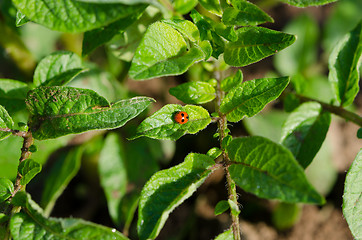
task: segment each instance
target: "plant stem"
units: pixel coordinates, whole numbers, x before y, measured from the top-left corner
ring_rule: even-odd
[[[22,149],[21,147],[21,155],[19,160],[19,164],[27,159],[31,156],[31,152],[29,150],[30,146],[32,145],[34,140],[30,131],[22,137],[24,138]],[[22,180],[22,176],[18,171],[14,187],[14,191],[12,195],[12,197],[14,197],[16,193],[24,187],[20,184],[21,178]]]
[[[341,117],[354,123],[361,127],[362,127],[362,117],[341,107],[336,106],[322,102],[318,100],[314,99],[304,96],[294,93],[293,93],[302,103],[312,101],[319,103],[322,107],[323,109]]]
[[[225,115],[221,113],[219,109],[221,104],[221,102],[224,96],[224,92],[221,90],[220,83],[223,78],[222,76],[223,72],[221,71],[215,71],[215,78],[217,79],[216,100],[216,110],[219,116],[217,120],[220,143],[220,146],[222,146],[222,140],[226,137],[227,133],[226,134],[227,126],[227,120]],[[236,185],[232,178],[231,179],[230,173],[228,168],[230,165],[230,160],[226,152],[223,150],[223,160],[224,170],[226,175],[228,192],[228,199],[234,202],[234,206],[238,206],[236,189]],[[235,211],[231,210],[230,213],[232,220],[232,231],[233,229],[234,240],[241,240],[241,234],[239,220],[239,211]]]
[[[21,149],[21,155],[19,160],[19,164],[27,159],[31,156],[31,152],[29,150],[30,146],[32,145],[34,140],[32,136],[31,132],[26,132],[2,128],[0,131],[11,132],[15,135],[23,137],[23,145]],[[15,196],[18,191],[24,189],[25,187],[26,186],[20,184],[21,178],[22,180],[22,176],[18,171],[14,186],[14,190],[11,196],[8,200],[10,202],[13,197]],[[10,217],[20,211],[20,207],[15,207],[11,204],[10,204],[5,211],[5,214]],[[9,221],[6,225],[6,234],[5,232],[4,240],[12,239],[11,238],[10,234]]]

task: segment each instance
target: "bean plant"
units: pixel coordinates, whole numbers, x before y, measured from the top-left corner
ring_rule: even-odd
[[[298,203],[322,205],[327,201],[307,179],[304,171],[311,163],[325,140],[333,114],[362,127],[362,118],[349,109],[359,91],[360,70],[362,47],[362,25],[361,21],[335,45],[329,57],[329,83],[333,90],[334,98],[332,102],[324,102],[304,95],[293,76],[276,75],[244,81],[243,67],[258,62],[287,48],[297,40],[295,35],[260,26],[273,26],[274,19],[254,3],[242,0],[17,0],[2,5],[4,18],[1,22],[1,45],[17,63],[17,67],[32,81],[0,79],[0,137],[4,146],[16,145],[13,139],[22,139],[17,166],[12,176],[4,164],[3,171],[10,176],[0,178],[0,239],[127,239],[133,219],[137,219],[138,239],[156,239],[173,210],[193,195],[202,184],[217,170],[223,170],[228,194],[215,207],[215,216],[229,211],[231,225],[214,239],[242,239],[239,216],[242,212],[238,198],[237,187],[258,197],[294,205]],[[50,217],[56,201],[79,170],[82,156],[98,149],[97,171],[107,202],[109,214],[116,229],[76,218],[58,218]],[[106,74],[90,61],[93,51],[104,45],[123,65],[117,76],[138,81],[187,74],[195,67],[204,73],[202,77],[181,83],[169,89],[169,93],[185,104],[165,104],[148,116],[146,111],[158,100],[147,96],[138,96],[122,88],[117,80],[108,82],[101,88],[83,86],[82,79]],[[84,33],[81,56],[71,51],[55,51],[37,62],[16,34],[17,29],[31,22],[55,31],[67,33]],[[289,114],[283,126],[279,143],[261,136],[236,136],[230,127],[259,114],[270,102],[282,101]],[[218,144],[201,153],[190,152],[179,165],[161,170],[156,159],[162,158],[162,147],[170,148],[169,142],[147,140],[151,139],[176,141],[187,134],[197,134],[206,128],[214,128]],[[362,184],[362,153],[360,150],[347,174],[343,199],[343,213],[356,240],[362,237],[362,206],[361,202]],[[91,140],[73,146],[69,151],[61,152],[56,164],[48,173],[40,202],[35,202],[25,188],[29,183],[36,180],[49,153],[64,146],[69,139],[91,130]],[[320,6],[334,0],[281,0],[285,3],[298,7]],[[127,140],[119,134],[121,126],[127,133]],[[309,58],[300,51],[298,58]],[[129,121],[137,117],[143,122]]]

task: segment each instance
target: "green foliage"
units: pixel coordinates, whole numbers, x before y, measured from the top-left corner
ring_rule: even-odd
[[[206,82],[203,82],[200,81],[196,82],[192,82],[181,84],[176,87],[172,88],[169,89],[170,94],[174,96],[185,103],[192,104],[203,104],[212,101],[215,97],[215,91],[214,87],[210,84]]]
[[[21,110],[25,108],[25,103],[24,101],[26,97],[27,93],[30,89],[26,83],[15,80],[7,79],[0,79],[0,105],[4,106],[8,112],[12,113]]]
[[[283,147],[265,138],[254,136],[255,137],[235,138],[227,147],[228,154],[233,163],[229,168],[230,174],[232,178],[241,188],[258,196],[263,198],[276,199],[291,203],[302,202],[307,203],[322,204],[326,201],[321,197],[308,182],[302,169],[289,151]]]
[[[198,40],[198,30],[192,23],[185,20],[175,21],[179,24],[173,24],[171,25],[166,22],[157,22],[149,26],[143,38],[136,51],[129,73],[132,78],[138,80],[146,79],[163,76],[183,74],[194,62],[204,59],[207,55],[201,47],[192,41],[189,47],[184,36],[187,36],[190,41]],[[172,28],[176,25],[177,25],[177,28]]]
[[[233,0],[232,2],[231,0],[232,6],[225,9],[223,13],[222,20],[226,25],[236,25],[243,26],[258,25],[267,22],[274,22],[272,18],[255,5],[247,1]]]
[[[224,58],[226,63],[232,66],[236,66],[240,67],[248,65],[259,61],[266,57],[272,55],[294,43],[295,39],[295,36],[288,34],[260,27],[243,27],[236,31],[238,39],[237,41],[227,43],[225,46]]]
[[[42,211],[36,203],[30,199],[30,196],[21,192],[16,195],[16,199],[12,200],[14,205],[23,207],[23,211],[15,214],[10,221],[10,230],[14,240],[30,240],[35,238],[43,240],[52,239],[72,239],[76,240],[97,239],[101,238],[107,240],[115,239],[120,240],[127,240],[127,238],[115,230],[99,225],[79,219],[71,218],[67,218],[63,219],[59,218],[46,218],[42,213]]]
[[[3,74],[19,80],[0,79],[0,175],[7,178],[0,178],[0,239],[129,239],[115,230],[79,219],[69,218],[62,219],[49,217],[57,200],[69,184],[75,184],[75,197],[84,197],[84,182],[70,181],[80,172],[76,180],[84,178],[91,187],[102,187],[104,194],[102,210],[107,206],[110,218],[118,229],[123,228],[124,235],[136,238],[135,217],[138,208],[137,230],[139,239],[156,239],[172,211],[192,195],[207,179],[213,171],[224,172],[229,195],[215,206],[215,216],[229,210],[232,221],[230,229],[217,236],[218,240],[240,239],[239,215],[244,213],[239,203],[236,186],[261,198],[281,200],[271,218],[278,230],[291,227],[298,218],[300,207],[295,203],[322,204],[326,201],[319,193],[327,194],[337,173],[325,161],[331,158],[325,139],[333,113],[362,126],[362,118],[344,107],[351,105],[359,90],[359,70],[361,59],[361,22],[336,45],[329,59],[329,83],[323,74],[325,54],[317,54],[320,26],[324,24],[323,18],[317,21],[305,14],[300,15],[280,32],[257,25],[275,21],[258,6],[250,2],[238,0],[37,0],[7,0],[0,4],[0,29],[3,34],[0,40],[0,48],[19,70]],[[347,176],[344,198],[344,214],[355,237],[360,238],[361,214],[359,181],[361,156],[359,152]],[[206,154],[189,153],[181,164],[183,152],[178,149],[174,164],[175,143],[167,140],[175,141],[187,134],[197,134],[202,146],[207,147]],[[40,207],[32,200],[25,187],[33,190],[32,180],[52,152],[53,165],[49,171],[43,171],[33,184],[45,181]],[[272,68],[268,61],[257,70],[252,67],[237,69],[230,67],[243,67],[257,62],[276,53],[274,65],[277,72],[264,73]],[[292,5],[300,7],[322,5],[334,0],[282,0]],[[155,100],[149,97],[137,96],[136,92],[145,92],[160,100],[149,117],[141,115]],[[148,88],[145,82],[133,83],[126,78],[141,80],[180,75],[176,78],[168,77],[168,81],[150,81],[152,88]],[[203,129],[214,125],[213,139],[206,141]],[[169,104],[167,92],[188,105]],[[325,42],[326,47],[333,46],[336,37],[327,32]],[[182,234],[194,223],[192,214],[186,221],[185,230],[177,238],[188,238]],[[285,110],[291,114],[284,113],[279,104],[265,105],[279,98],[283,101]],[[341,106],[333,106],[331,85]],[[259,135],[232,139],[242,128],[242,134]],[[63,33],[47,30],[45,35],[40,33],[40,25]],[[33,53],[40,60],[37,65],[31,60]],[[184,151],[189,151],[190,142],[182,145]],[[352,28],[347,23],[340,35]],[[166,90],[170,83],[184,82]],[[279,54],[281,50],[296,42],[294,46]],[[180,112],[185,112],[184,121],[179,120]],[[270,11],[268,4],[263,4],[263,9]],[[262,78],[249,80],[254,74]],[[316,156],[324,141],[324,149]],[[139,115],[143,117],[127,124]]]
[[[45,0],[15,0],[13,1],[17,8],[19,10],[28,18],[32,21],[45,26],[53,30],[68,32],[81,32],[90,30],[107,25],[121,18],[138,12],[144,10],[144,5],[104,4],[90,4],[77,1],[67,0],[63,1]]]
[[[19,164],[18,171],[22,176],[20,183],[21,185],[25,185],[29,183],[41,170],[41,165],[37,162],[31,159],[26,159]]]
[[[324,5],[330,3],[337,1],[338,0],[280,0],[291,5],[298,7],[318,6]]]
[[[205,109],[199,106],[190,105],[182,106],[174,104],[168,104],[156,112],[151,116],[147,118],[138,126],[136,135],[133,137],[136,138],[142,136],[146,136],[152,138],[158,139],[162,139],[177,140],[185,134],[189,133],[194,134],[204,129],[211,121],[209,114]],[[175,114],[180,111],[184,111],[188,114],[189,118],[188,122],[184,124],[177,123],[174,119]]]
[[[100,154],[98,168],[100,177],[100,181],[105,193],[107,200],[109,213],[114,223],[117,225],[120,223],[120,202],[126,193],[127,181],[127,173],[125,165],[124,155],[124,151],[121,144],[119,137],[115,134],[109,134],[105,140],[104,145]]]
[[[341,106],[346,106],[350,105],[353,101],[359,90],[359,68],[361,64],[362,48],[362,21],[356,27],[341,40],[339,41],[337,45],[332,52],[329,59],[329,80],[333,86],[334,93]]]
[[[9,179],[5,178],[0,178],[0,203],[4,202],[7,199],[11,196],[14,190],[14,188],[13,184]]]
[[[214,163],[213,159],[206,155],[191,153],[186,157],[184,162],[172,168],[158,172],[147,182],[142,191],[139,206],[138,232],[140,239],[155,239],[159,233],[170,213],[179,205],[193,194],[200,185],[204,182],[206,178],[212,171],[210,168]]]
[[[146,97],[136,97],[132,99],[124,100],[111,104],[104,98],[100,96],[95,92],[91,90],[66,87],[39,87],[29,92],[28,97],[26,101],[28,109],[32,115],[30,120],[34,138],[41,140],[58,137],[70,134],[84,132],[89,130],[102,129],[110,129],[120,127],[143,111],[154,100]]]
[[[282,134],[280,142],[290,150],[293,154],[301,166],[305,168],[311,163],[324,141],[331,121],[331,117],[330,113],[323,110],[320,104],[311,102],[309,103],[305,103],[301,105],[290,114],[283,127]]]
[[[354,237],[358,239],[362,237],[361,219],[362,217],[362,203],[361,199],[362,193],[362,185],[360,184],[362,180],[362,163],[361,165],[362,159],[362,150],[360,150],[350,168],[348,171],[346,179],[343,197],[343,213],[345,218]]]
[[[230,229],[226,231],[215,238],[215,240],[234,240],[234,238],[233,233],[231,229]]]
[[[67,152],[61,153],[54,165],[50,170],[48,176],[47,176],[41,201],[41,205],[44,209],[44,215],[49,216],[54,206],[56,201],[63,192],[69,183],[78,172],[81,164],[81,160],[82,148],[76,148]]]
[[[221,201],[216,204],[214,212],[215,216],[216,216],[221,214],[228,210],[230,207],[229,202],[224,200]]]
[[[14,123],[12,119],[4,107],[0,105],[0,128],[9,129],[13,129],[14,125]],[[6,138],[11,135],[11,132],[0,132],[0,140],[2,140]]]
[[[256,114],[263,109],[266,104],[275,99],[279,96],[289,83],[289,77],[284,77],[282,78],[267,78],[259,79],[248,81],[232,89],[225,97],[222,102],[220,107],[220,111],[224,114],[226,114],[228,120],[232,122],[238,122],[245,116],[251,117]]]
[[[83,71],[82,61],[79,56],[72,52],[60,51],[50,54],[40,61],[36,68],[34,73],[33,80],[35,86],[60,86],[64,85],[69,82],[81,72]]]

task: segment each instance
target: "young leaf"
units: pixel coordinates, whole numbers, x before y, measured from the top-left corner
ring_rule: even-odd
[[[27,93],[30,89],[26,83],[14,80],[8,79],[0,79],[0,105],[4,106],[9,112],[15,112],[19,110],[21,110],[25,108],[25,99],[27,95]]]
[[[25,185],[27,184],[41,171],[42,167],[39,163],[31,159],[27,159],[25,160],[19,164],[18,168],[18,172],[22,175],[20,182],[21,185]]]
[[[184,162],[172,168],[160,171],[153,175],[143,188],[141,195],[139,206],[138,233],[141,240],[156,238],[171,212],[184,201],[192,195],[196,190],[205,180],[212,171],[211,168],[214,164],[214,160],[207,155],[192,153],[186,157]]]
[[[251,117],[256,114],[264,108],[266,104],[279,97],[279,96],[289,83],[289,77],[283,77],[281,78],[270,78],[256,79],[249,81],[245,82],[233,89],[226,95],[221,104],[220,109],[222,113],[226,114],[228,121],[234,122],[238,122],[245,116]]]
[[[239,85],[242,84],[243,80],[243,75],[241,70],[239,69],[234,76],[230,76],[222,80],[220,86],[223,91],[227,92]]]
[[[125,164],[124,159],[124,151],[122,148],[122,144],[117,134],[112,133],[107,136],[105,140],[104,145],[100,154],[98,166],[99,173],[101,186],[104,189],[107,200],[108,208],[109,213],[114,223],[118,226],[120,223],[120,212],[121,214],[120,204],[123,197],[126,193],[127,181],[127,173]]]
[[[4,107],[0,105],[0,129],[13,129],[14,127],[14,123],[12,119]],[[12,134],[11,132],[0,131],[0,140],[2,140],[6,138]]]
[[[203,51],[197,47],[192,47],[187,50],[187,44],[182,35],[168,24],[161,22],[156,22],[148,28],[140,44],[137,49],[131,65],[129,73],[132,78],[136,80],[142,80],[156,77],[172,75],[178,75],[184,73],[192,64],[205,58]]]
[[[361,200],[362,192],[362,184],[361,186],[362,178],[362,150],[360,150],[350,168],[348,171],[345,183],[343,198],[343,214],[355,239],[359,239],[362,238],[362,229],[361,225],[362,213],[362,198]]]
[[[162,20],[162,23],[165,23],[169,25],[180,33],[181,33],[184,38],[189,40],[193,42],[197,42],[200,41],[200,35],[197,27],[191,22],[187,20],[175,19],[171,20]]]
[[[329,59],[329,80],[331,83],[338,101],[339,101],[341,106],[347,106],[351,104],[359,91],[359,68],[361,64],[362,46],[362,22],[360,22],[355,29],[354,29],[338,42],[337,46],[333,50]]]
[[[31,200],[29,195],[27,195],[23,192],[19,192],[14,198],[12,202],[15,206],[21,206],[24,210],[12,216],[10,223],[10,232],[14,240],[53,239],[82,240],[96,239],[109,240],[129,240],[115,229],[114,229],[75,218],[47,218],[42,214],[42,210],[35,202]]]
[[[15,22],[16,27],[19,27],[25,24],[30,21],[25,15],[18,10],[16,14],[16,24]]]
[[[282,130],[281,143],[285,146],[292,152],[296,159],[303,168],[305,168],[310,164],[322,145],[326,136],[331,120],[331,116],[329,112],[324,112],[320,104],[313,102],[309,102],[301,105],[290,114],[284,125]]]
[[[129,26],[139,19],[143,12],[141,11],[140,11],[120,19],[102,28],[100,28],[85,32],[82,47],[82,57],[86,56],[99,46],[108,42],[116,35],[120,33],[125,31]]]
[[[330,3],[337,1],[338,0],[280,0],[290,5],[296,6],[297,7],[301,7],[318,6],[324,5]]]
[[[13,2],[20,11],[27,16],[30,20],[56,31],[69,32],[82,32],[101,27],[109,24],[119,19],[138,12],[139,11],[143,11],[144,5],[140,4],[136,5],[110,4],[92,4],[69,0],[60,1],[48,0],[14,0]]]
[[[302,202],[306,203],[323,204],[325,201],[308,182],[302,168],[287,149],[282,146],[262,137],[255,136],[255,137],[236,138],[227,147],[228,154],[233,163],[229,168],[230,174],[233,180],[244,190],[252,193],[262,198],[273,199],[278,199],[285,202],[293,203]]]
[[[275,22],[269,15],[264,12],[257,6],[247,1],[241,0],[233,0],[231,2],[233,7],[229,7],[225,9],[223,13],[222,20],[226,25],[235,25],[244,26],[257,25],[268,22]]]
[[[79,148],[72,149],[68,152],[61,152],[53,167],[51,168],[45,183],[44,189],[42,194],[41,205],[44,209],[45,216],[49,216],[54,206],[57,199],[63,192],[69,183],[78,172],[81,164],[81,158],[83,149],[78,147]]]
[[[244,27],[237,30],[238,40],[234,42],[230,42],[225,45],[224,59],[226,63],[232,66],[245,66],[259,61],[262,59],[274,54],[279,51],[287,47],[292,44],[295,40],[295,36],[288,34],[260,27]]]
[[[225,200],[221,200],[223,201],[218,202],[216,206],[215,207],[214,213],[216,216],[221,214],[228,210],[230,207],[229,202]]]
[[[169,93],[185,103],[194,104],[203,104],[212,101],[215,97],[215,88],[210,84],[206,82],[196,81],[198,82],[190,82],[178,85],[177,87],[170,88]]]
[[[14,190],[13,182],[6,178],[0,178],[0,203],[4,202],[7,199],[11,196]]]
[[[79,56],[72,52],[64,51],[59,51],[49,55],[41,60],[37,66],[34,73],[33,81],[36,86],[59,86],[64,85],[68,82],[72,80],[78,74],[83,71],[82,61]]]
[[[230,229],[221,234],[216,237],[215,240],[234,240],[234,237],[232,229]]]
[[[199,0],[199,3],[207,10],[214,14],[221,16],[222,14],[222,12],[220,4],[218,0]]]
[[[122,100],[110,105],[108,101],[92,90],[67,87],[39,87],[30,92],[26,101],[28,109],[32,115],[30,125],[34,138],[41,140],[58,137],[70,134],[79,133],[91,130],[102,129],[114,129],[122,126],[128,121],[132,119],[145,110],[150,103],[155,100],[147,97],[137,97],[130,99]]]
[[[188,133],[194,134],[203,129],[211,122],[211,119],[208,112],[203,108],[199,106],[190,105],[182,106],[174,104],[168,104],[156,112],[151,116],[147,118],[138,126],[136,134],[132,139],[142,136],[146,136],[152,138],[159,139],[163,139],[176,140]],[[175,113],[182,111],[187,113],[190,119],[184,124],[177,123],[174,119]]]
[[[221,149],[216,147],[212,148],[207,152],[207,155],[213,158],[214,159],[215,159],[221,155],[223,153]]]
[[[197,5],[198,1],[199,0],[175,0],[173,1],[174,11],[180,13],[182,15],[187,14],[189,12]]]

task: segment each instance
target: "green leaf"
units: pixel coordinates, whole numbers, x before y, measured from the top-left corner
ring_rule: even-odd
[[[232,66],[244,66],[260,61],[260,60],[276,53],[292,44],[295,40],[295,36],[288,34],[264,28],[260,27],[243,27],[236,31],[238,38],[238,40],[234,42],[230,42],[225,45],[224,59],[226,63]]]
[[[215,88],[210,84],[206,82],[196,81],[198,82],[190,82],[178,85],[177,87],[170,88],[169,93],[185,103],[194,104],[203,104],[212,101],[215,97]]]
[[[116,35],[125,31],[132,24],[139,19],[143,12],[139,11],[140,12],[135,13],[120,19],[104,27],[85,32],[84,35],[82,47],[82,57],[86,56],[98,47],[108,42]]]
[[[232,0],[231,2],[233,7],[229,7],[224,10],[222,17],[222,21],[227,25],[235,25],[244,26],[257,25],[268,22],[275,22],[269,15],[264,12],[257,6],[247,1],[241,0]]]
[[[225,200],[221,200],[223,201],[218,202],[216,206],[215,207],[214,213],[216,216],[221,214],[228,210],[230,208],[229,203],[229,202]]]
[[[64,85],[68,82],[72,80],[78,74],[83,71],[82,61],[79,56],[72,52],[64,51],[59,51],[49,55],[41,60],[37,66],[34,73],[33,81],[36,86],[59,86]]]
[[[187,14],[189,12],[197,5],[198,1],[199,0],[174,0],[173,3],[174,11],[180,13],[182,15]]]
[[[7,199],[11,196],[14,190],[13,182],[6,178],[0,178],[0,203],[4,202]]]
[[[295,75],[298,73],[305,73],[310,68],[314,67],[316,63],[318,50],[317,49],[317,43],[319,36],[319,32],[320,30],[317,22],[314,18],[307,14],[302,14],[295,19],[286,26],[283,31],[293,34],[297,36],[297,38],[294,44],[278,54],[275,55],[274,60],[274,64],[278,71],[283,75]]]
[[[8,113],[4,107],[0,105],[0,129],[6,129],[11,130],[14,128],[14,124],[13,120]],[[12,134],[11,132],[4,131],[0,131],[0,140],[2,140],[6,138]]]
[[[109,4],[116,3],[120,3],[128,5],[131,5],[143,3],[147,4],[150,3],[150,4],[153,3],[157,2],[157,0],[77,0],[75,1],[91,3]]]
[[[337,1],[338,0],[281,0],[281,1],[293,6],[300,7],[318,6],[324,5],[330,3]]]
[[[44,208],[45,216],[49,216],[54,206],[56,201],[76,174],[77,174],[80,168],[81,162],[81,158],[83,149],[79,147],[72,149],[68,152],[60,152],[58,158],[49,172],[46,179],[44,189],[42,194],[41,205]]]
[[[343,198],[343,214],[355,239],[359,239],[362,238],[362,221],[361,223],[362,215],[362,184],[361,186],[362,178],[362,150],[360,150],[350,168],[348,171],[345,183]]]
[[[236,203],[230,199],[228,199],[228,203],[233,216],[238,216],[240,214],[240,210],[238,205],[236,204],[238,203]]]
[[[122,147],[122,144],[117,134],[113,133],[110,133],[105,140],[104,145],[100,154],[99,159],[98,167],[101,185],[105,193],[107,199],[108,209],[110,216],[117,227],[120,223],[120,215],[121,213],[120,204],[123,197],[126,193],[127,181],[127,174],[124,157],[124,151]]]
[[[194,42],[200,41],[200,35],[197,27],[191,22],[187,20],[175,19],[171,20],[162,20],[162,23],[165,23],[169,25],[180,33],[181,33],[184,38]]]
[[[243,80],[243,75],[241,70],[239,69],[234,76],[230,76],[222,80],[220,86],[223,91],[227,92],[231,90],[241,84],[242,84]]]
[[[224,52],[224,48],[225,42],[220,35],[227,39],[232,40],[236,40],[237,38],[236,34],[233,28],[227,27],[221,23],[216,23],[211,19],[198,13],[196,10],[192,10],[190,15],[198,28],[200,33],[201,40],[206,40],[210,41],[212,48],[212,56],[216,58]]]
[[[211,148],[207,153],[207,155],[213,158],[214,159],[218,158],[223,152],[222,151],[220,148],[214,147],[215,148]]]
[[[308,182],[304,173],[303,169],[294,158],[290,151],[282,146],[262,137],[255,136],[255,137],[236,138],[227,147],[228,154],[233,164],[229,167],[230,175],[237,185],[246,191],[254,194],[261,198],[274,199],[278,199],[285,202],[292,203],[302,202],[306,203],[323,204],[325,201]]]
[[[67,87],[39,87],[30,92],[26,101],[28,109],[32,115],[30,125],[34,138],[41,140],[58,137],[70,134],[79,133],[91,130],[102,129],[112,129],[120,127],[146,109],[149,104],[155,100],[147,97],[137,97],[130,99],[122,100],[110,105],[108,101],[92,90]]]
[[[20,182],[21,185],[25,185],[27,184],[41,171],[42,167],[39,163],[31,159],[27,159],[25,160],[19,164],[18,168],[18,172],[22,175]]]
[[[10,232],[14,240],[31,240],[36,239],[40,240],[55,239],[80,240],[98,239],[107,240],[129,240],[115,229],[114,229],[75,218],[46,218],[42,213],[42,209],[34,202],[30,198],[30,196],[20,191],[14,198],[12,204],[19,205],[24,209],[20,212],[15,214],[10,221]]]
[[[0,105],[4,106],[10,113],[15,112],[19,110],[21,110],[25,108],[25,99],[27,95],[27,93],[30,89],[26,83],[14,80],[8,79],[1,79],[0,77]]]
[[[362,21],[354,29],[340,40],[333,50],[329,58],[329,80],[332,85],[337,99],[340,103],[340,106],[347,106],[351,104],[359,91],[359,67],[361,66],[362,44]]]
[[[362,139],[362,128],[359,128],[357,132],[357,138]]]
[[[24,14],[19,11],[17,11],[16,16],[16,24],[15,22],[16,27],[19,27],[25,24],[30,21]]]
[[[218,235],[215,239],[216,240],[234,240],[234,237],[232,229],[230,229],[228,230],[223,233]]]
[[[135,5],[111,4],[92,4],[69,0],[60,1],[50,0],[14,0],[13,2],[19,10],[29,18],[30,20],[42,25],[53,30],[65,32],[82,32],[98,28],[109,24],[119,19],[138,12],[144,8],[143,4]]]
[[[201,154],[191,153],[186,157],[184,162],[174,167],[155,173],[146,184],[142,191],[139,206],[138,232],[140,240],[147,239],[152,239],[156,238],[171,212],[184,201],[192,195],[196,190],[205,180],[212,171],[211,168],[214,163],[213,159],[206,155]]]
[[[233,89],[226,95],[221,104],[220,109],[222,113],[226,114],[228,121],[234,122],[238,122],[245,116],[251,117],[256,114],[264,108],[266,104],[279,97],[279,96],[289,83],[289,77],[283,77],[281,78],[270,78],[256,79],[249,81],[245,82]]]
[[[218,0],[199,0],[199,3],[207,10],[214,14],[221,16],[222,14],[222,12],[220,4]]]
[[[151,116],[147,118],[138,126],[136,134],[133,138],[144,136],[157,139],[163,139],[176,140],[188,133],[194,134],[203,129],[211,122],[211,119],[208,112],[203,108],[199,106],[190,105],[182,106],[174,104],[168,104],[156,112]],[[189,120],[185,124],[181,124],[177,123],[174,119],[174,115],[180,111],[185,111],[189,116]]]
[[[301,105],[290,114],[283,127],[282,134],[280,142],[291,151],[301,166],[305,168],[311,163],[324,141],[331,121],[331,115],[329,112],[325,112],[320,104],[315,102],[309,102]]]
[[[156,22],[148,28],[140,44],[137,49],[131,65],[129,73],[132,78],[136,80],[143,80],[162,76],[177,75],[184,73],[192,64],[205,58],[203,51],[198,47],[191,46],[191,48],[187,50],[187,44],[182,35],[168,24],[161,22]]]
[[[133,58],[135,52],[148,26],[162,18],[162,14],[154,8],[149,7],[145,10],[140,19],[127,28],[125,32],[120,34],[116,35],[108,45],[108,46],[112,51],[113,55],[120,59],[124,61],[130,62]]]

